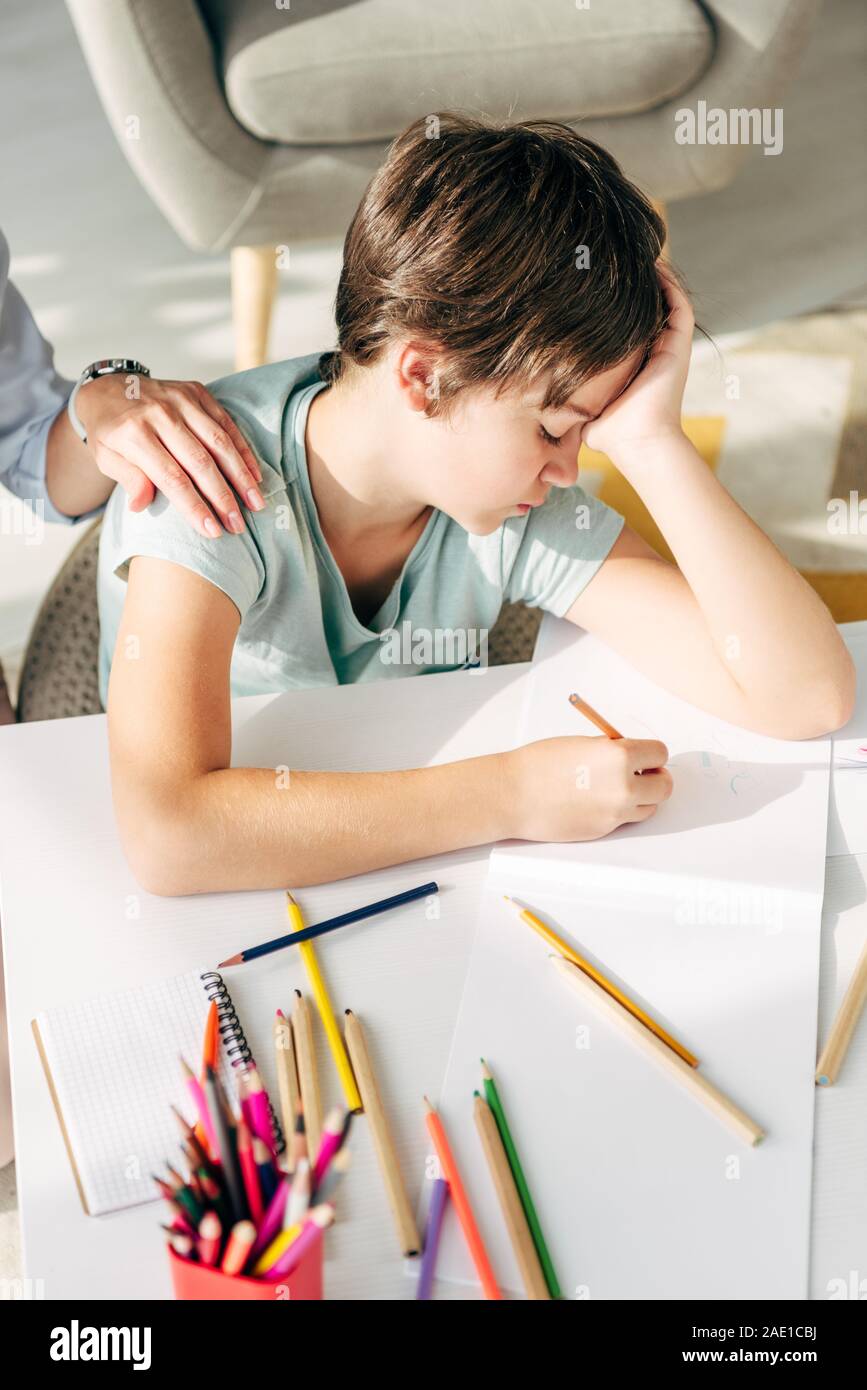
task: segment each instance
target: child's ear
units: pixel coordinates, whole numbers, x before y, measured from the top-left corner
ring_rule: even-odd
[[[438,398],[439,369],[440,363],[439,355],[425,346],[417,343],[408,343],[403,347],[398,355],[396,366],[401,391],[405,394],[410,408],[422,413],[426,412],[430,402]]]

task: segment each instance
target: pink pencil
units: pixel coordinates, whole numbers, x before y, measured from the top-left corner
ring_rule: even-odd
[[[343,1130],[343,1116],[340,1108],[336,1107],[328,1113],[325,1121],[312,1175],[312,1186],[315,1192],[339,1147]]]
[[[287,1276],[296,1268],[307,1252],[322,1235],[323,1230],[334,1220],[334,1208],[326,1203],[312,1209],[308,1214],[300,1233],[274,1265],[267,1272],[266,1278],[270,1281],[278,1280]]]
[[[248,1120],[252,1133],[264,1141],[273,1158],[277,1156],[276,1143],[269,1107],[267,1094],[255,1066],[250,1066],[243,1075],[247,1086],[247,1098],[249,1103]]]
[[[194,1104],[199,1120],[205,1133],[211,1156],[214,1161],[219,1162],[219,1150],[210,1114],[201,1085],[182,1057],[181,1064],[188,1092]]]

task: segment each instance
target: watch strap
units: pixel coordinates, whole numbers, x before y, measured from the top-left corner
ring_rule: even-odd
[[[150,370],[135,359],[112,358],[114,359],[100,359],[88,365],[81,373],[73,388],[67,404],[68,417],[75,432],[83,443],[87,444],[87,433],[78,415],[75,404],[78,393],[83,386],[101,376],[120,374],[136,375],[150,377]]]

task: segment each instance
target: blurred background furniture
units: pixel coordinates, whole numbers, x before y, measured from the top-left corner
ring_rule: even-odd
[[[586,7],[557,0],[436,0],[295,0],[285,7],[262,0],[66,0],[91,74],[120,147],[147,192],[188,247],[213,252],[230,248],[236,365],[242,369],[265,361],[279,256],[310,240],[342,237],[363,191],[392,138],[414,118],[452,107],[502,120],[562,119],[609,148],[631,177],[658,201],[675,201],[721,189],[732,180],[749,147],[742,145],[679,145],[674,138],[675,112],[703,100],[709,108],[774,108],[807,37],[819,0],[610,0]]]

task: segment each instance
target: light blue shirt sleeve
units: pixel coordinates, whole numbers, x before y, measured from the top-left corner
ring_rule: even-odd
[[[103,509],[97,508],[80,517],[70,517],[57,510],[49,499],[46,483],[46,448],[49,430],[59,411],[65,407],[73,385],[55,370],[52,349],[40,333],[24,299],[9,279],[9,247],[0,230],[0,483],[18,498],[39,505],[45,521],[68,525],[98,514]]]
[[[622,530],[625,518],[577,485],[570,488],[554,489],[544,506],[532,510],[524,520],[511,519],[505,523],[504,550],[504,602],[522,602],[532,607],[539,607],[561,618],[601,567]]]

